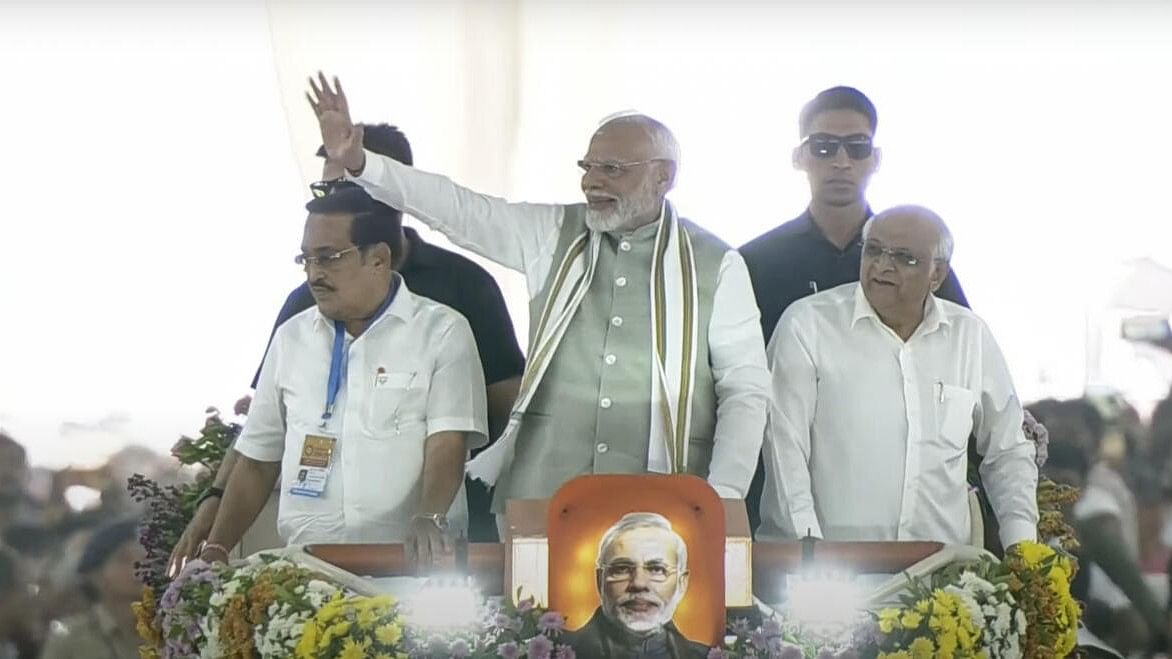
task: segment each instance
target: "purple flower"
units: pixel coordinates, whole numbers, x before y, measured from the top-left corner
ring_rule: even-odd
[[[709,650],[706,659],[728,659],[728,654],[718,647],[714,647]]]
[[[467,643],[464,639],[455,639],[449,648],[450,656],[456,658],[465,658],[470,656],[470,649]]]
[[[497,613],[493,619],[492,626],[497,629],[506,630],[510,628],[511,622],[510,618],[506,615],[502,613]]]
[[[828,649],[822,648],[816,656],[816,659],[835,659],[836,655],[834,651]]]
[[[855,649],[851,648],[847,648],[841,652],[836,655],[836,659],[859,659],[859,652]]]
[[[538,628],[542,633],[557,632],[564,630],[565,624],[565,619],[563,615],[554,611],[548,611],[542,614],[537,623]]]
[[[518,603],[516,610],[520,613],[524,613],[534,608],[534,601],[531,597]]]
[[[554,659],[576,659],[576,655],[573,649],[567,645],[557,645],[554,655]]]
[[[517,644],[512,642],[500,644],[497,648],[498,655],[504,659],[518,659],[521,655],[521,651]]]
[[[770,617],[764,621],[761,628],[764,633],[769,636],[781,635],[781,623],[775,618]]]
[[[554,646],[552,642],[545,635],[538,635],[528,641],[527,646],[527,655],[528,659],[549,659]]]
[[[749,620],[745,618],[736,618],[730,628],[733,634],[740,636],[747,634],[750,628],[749,625]]]

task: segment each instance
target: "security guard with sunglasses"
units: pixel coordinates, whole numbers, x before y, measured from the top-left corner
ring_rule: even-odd
[[[806,296],[858,280],[863,246],[862,227],[872,214],[864,193],[871,177],[879,167],[882,152],[872,144],[878,121],[874,104],[858,89],[841,86],[824,90],[802,108],[799,120],[801,141],[792,154],[794,168],[807,174],[812,198],[804,213],[743,245],[740,250],[748,268],[760,312],[764,337],[767,345],[782,314],[793,302]],[[760,522],[758,510],[764,482],[764,469],[760,461],[746,501],[753,529]],[[952,270],[934,295],[967,307],[968,303]]]

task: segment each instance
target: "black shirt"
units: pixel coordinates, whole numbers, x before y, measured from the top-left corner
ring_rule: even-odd
[[[426,243],[412,228],[403,228],[408,247],[407,259],[398,270],[412,292],[453,308],[468,320],[477,346],[486,382],[490,385],[522,374],[524,366],[524,357],[516,339],[512,323],[500,289],[490,274],[474,262],[458,254]],[[302,284],[289,294],[274,323],[273,332],[288,319],[316,305],[307,282]],[[251,385],[255,388],[259,375],[259,367]]]
[[[862,240],[861,230],[843,250],[827,240],[808,210],[797,218],[783,224],[743,245],[739,250],[745,260],[761,315],[764,338],[767,344],[784,310],[798,299],[848,283],[858,281],[861,260]],[[968,302],[952,270],[936,292],[936,296],[968,307]]]
[[[768,343],[782,314],[794,302],[806,296],[859,280],[862,248],[862,229],[843,250],[828,241],[807,209],[802,215],[777,227],[745,244],[739,250],[746,263],[761,316],[764,339]],[[759,508],[764,484],[763,463],[759,455],[758,465],[746,499],[750,526],[754,531],[761,521]],[[935,296],[969,307],[968,302],[952,269]],[[865,215],[872,216],[869,207]]]

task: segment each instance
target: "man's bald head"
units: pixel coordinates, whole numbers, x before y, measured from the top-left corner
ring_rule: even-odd
[[[669,170],[671,179],[669,186],[674,184],[674,177],[679,165],[680,155],[679,145],[672,131],[661,122],[647,115],[636,113],[619,113],[603,119],[592,138],[592,146],[595,140],[612,140],[622,144],[629,162],[648,160],[670,162]]]
[[[933,211],[925,207],[911,204],[892,207],[883,211],[869,219],[864,226],[862,235],[865,242],[878,223],[890,223],[890,227],[898,232],[926,237],[931,236],[931,242],[934,246],[932,258],[947,262],[951,259],[954,244],[951,232],[941,217]]]

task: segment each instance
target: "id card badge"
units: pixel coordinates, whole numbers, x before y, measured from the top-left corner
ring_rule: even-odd
[[[317,498],[322,496],[326,485],[331,466],[333,454],[336,443],[336,438],[325,435],[306,435],[304,441],[295,479],[289,490],[290,494],[297,496],[304,496]]]

